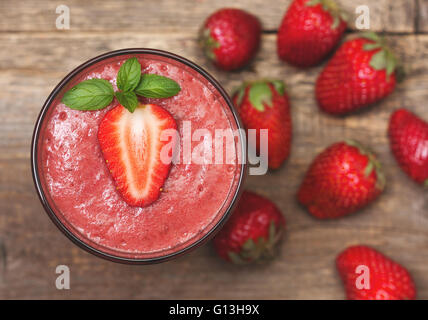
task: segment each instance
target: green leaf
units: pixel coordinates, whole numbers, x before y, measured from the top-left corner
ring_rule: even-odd
[[[136,94],[149,98],[167,98],[175,95],[179,93],[181,89],[178,83],[171,79],[166,77],[154,74],[144,74],[141,76],[141,80],[138,85],[135,89]]]
[[[261,112],[265,110],[264,104],[268,104],[266,105],[270,106],[272,105],[272,94],[271,90],[269,86],[266,82],[255,82],[255,83],[251,85],[251,87],[249,91],[249,100],[256,110],[261,111]]]
[[[139,83],[141,76],[141,66],[137,58],[133,57],[134,58],[127,59],[120,68],[117,77],[117,84],[118,88],[124,92],[131,91],[135,89]]]
[[[231,252],[228,252],[228,256],[232,263],[239,265],[245,264],[246,263],[237,253],[233,252],[229,251]]]
[[[369,160],[369,161],[364,171],[364,173],[365,177],[369,177],[375,167],[374,163],[373,162]]]
[[[274,80],[270,82],[274,85],[274,86],[276,90],[280,95],[284,95],[285,93],[285,85],[283,81],[279,80]]]
[[[428,178],[426,181],[425,179],[424,186],[427,187],[428,187]]]
[[[386,55],[385,50],[381,50],[373,55],[370,62],[370,66],[371,66],[376,70],[381,70],[385,69],[387,65],[386,60]]]
[[[246,88],[246,84],[245,83],[235,89],[233,95],[237,95],[237,97],[236,101],[237,107],[241,105],[245,92]]]
[[[247,240],[242,246],[243,249],[247,251],[249,251],[254,250],[256,246],[253,240],[253,238],[252,240],[251,238]]]
[[[339,15],[341,19],[345,21],[346,22],[348,22],[350,20],[349,17],[348,13],[343,11],[340,11]]]
[[[382,40],[382,39],[378,34],[368,31],[370,32],[364,32],[360,34],[360,37],[370,40],[374,41],[375,42],[381,42]]]
[[[331,27],[331,29],[337,29],[335,28],[339,27],[341,21],[339,16],[335,16],[333,19],[333,23]]]
[[[366,43],[363,47],[364,50],[367,51],[371,51],[376,49],[381,48],[381,44],[379,43]]]
[[[271,222],[269,226],[269,244],[273,244],[275,243],[276,233],[276,227],[274,221],[271,221]]]
[[[126,109],[132,113],[134,112],[138,105],[138,99],[135,93],[133,92],[124,92],[116,91],[115,95],[121,105],[126,108]]]
[[[398,62],[394,54],[389,50],[385,50],[386,54],[386,72],[388,77],[394,72],[397,66]]]
[[[321,3],[321,0],[311,0],[305,3],[307,4],[304,5],[309,6],[314,6]]]
[[[109,81],[102,79],[90,79],[82,82],[78,84],[65,93],[61,101],[67,106],[72,109],[81,110],[96,110],[101,109],[109,105],[112,101],[114,96],[114,92],[113,87]]]
[[[199,44],[202,48],[205,54],[210,60],[214,61],[216,60],[216,56],[214,52],[214,50],[219,48],[220,47],[220,43],[214,39],[211,35],[211,30],[208,28],[204,28],[200,30],[199,35]]]

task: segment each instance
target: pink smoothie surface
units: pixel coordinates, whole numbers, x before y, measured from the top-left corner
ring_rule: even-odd
[[[209,163],[173,164],[159,199],[147,207],[131,207],[123,200],[117,190],[103,158],[97,138],[98,126],[106,112],[118,104],[115,99],[109,107],[99,111],[79,111],[70,109],[60,102],[61,94],[51,107],[45,121],[44,129],[40,137],[40,163],[39,168],[44,187],[58,218],[80,239],[96,249],[119,256],[135,258],[157,257],[172,253],[191,245],[211,230],[223,216],[236,191],[241,169],[236,159],[231,163],[219,164]],[[182,138],[183,121],[191,121],[192,131],[201,128],[207,129],[214,136],[214,129],[234,130],[237,126],[225,101],[210,83],[192,69],[176,61],[154,56],[136,55],[141,63],[143,73],[154,73],[171,78],[178,82],[182,89],[178,95],[167,99],[141,99],[141,103],[155,103],[169,111],[176,121]],[[87,68],[67,89],[84,79],[101,78],[109,80],[116,90],[116,77],[119,67],[130,56],[119,56]],[[236,154],[238,144],[234,143],[232,147]],[[231,145],[225,145],[224,150],[230,149]],[[180,138],[181,150],[183,150],[183,142]],[[200,143],[192,142],[192,148]]]

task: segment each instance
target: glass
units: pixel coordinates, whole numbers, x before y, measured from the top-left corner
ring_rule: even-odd
[[[227,105],[228,109],[226,111],[231,128],[239,133],[237,152],[243,159],[245,154],[245,138],[241,122],[231,100],[223,88],[215,79],[199,66],[184,58],[171,53],[154,49],[137,48],[133,49],[125,49],[109,52],[89,60],[72,71],[58,84],[49,96],[43,106],[36,123],[33,135],[31,150],[31,161],[33,177],[37,192],[43,206],[48,215],[57,227],[71,240],[78,246],[95,255],[112,261],[131,264],[148,264],[162,262],[178,256],[198,247],[210,239],[221,227],[225,222],[236,204],[242,191],[243,181],[247,173],[246,163],[237,164],[238,173],[223,204],[222,208],[218,211],[216,216],[209,225],[205,228],[201,237],[197,239],[191,239],[172,248],[155,253],[127,253],[98,244],[87,238],[71,225],[56,206],[48,191],[43,173],[41,154],[41,148],[43,144],[43,134],[46,129],[50,113],[59,101],[65,91],[81,81],[84,76],[92,69],[96,69],[100,65],[123,60],[132,56],[142,57],[154,60],[158,60],[184,68],[194,76],[200,79],[211,89],[218,99],[224,100],[223,105]]]

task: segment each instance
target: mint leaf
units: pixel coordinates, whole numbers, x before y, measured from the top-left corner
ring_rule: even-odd
[[[112,101],[114,96],[114,92],[113,87],[109,81],[102,79],[90,79],[82,82],[76,85],[64,94],[62,101],[65,105],[72,109],[81,110],[96,110],[101,109],[109,105]]]
[[[124,92],[116,91],[115,95],[121,105],[126,108],[126,109],[132,113],[134,112],[138,105],[138,99],[135,93],[133,92]]]
[[[135,89],[135,93],[142,96],[149,98],[167,98],[175,95],[179,93],[181,89],[178,83],[171,79],[166,77],[154,74],[143,74],[140,81],[138,85]]]
[[[117,86],[121,91],[126,92],[134,90],[137,86],[140,81],[141,75],[141,66],[137,58],[133,57],[134,58],[127,59],[124,63],[120,68],[118,72],[117,79]]]
[[[264,82],[257,82],[252,85],[249,92],[249,100],[256,110],[263,112],[265,110],[264,103],[271,107],[272,101],[272,94],[271,90],[269,86],[266,82],[262,81]]]

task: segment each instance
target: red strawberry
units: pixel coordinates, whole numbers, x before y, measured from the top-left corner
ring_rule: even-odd
[[[234,70],[244,67],[254,57],[260,45],[261,31],[261,25],[258,19],[254,16],[242,10],[238,9],[225,8],[218,11],[208,17],[200,31],[199,40],[200,44],[206,55],[215,65],[224,70]]]
[[[288,157],[290,153],[292,131],[289,100],[285,90],[284,82],[277,80],[272,81],[258,81],[250,83],[244,83],[238,89],[233,96],[233,100],[235,105],[238,109],[244,125],[248,129],[257,129],[257,152],[260,152],[260,129],[268,129],[268,164],[270,169],[277,169]]]
[[[385,43],[384,39],[373,33],[365,33],[359,38],[345,42],[338,50],[322,71],[316,83],[316,95],[318,102],[320,108],[329,114],[342,115],[360,109],[365,108],[379,101],[393,92],[396,85],[397,67],[397,60],[392,52]]]
[[[312,215],[320,219],[337,218],[347,215],[362,208],[374,200],[383,191],[385,184],[385,180],[381,170],[380,165],[374,155],[357,142],[353,141],[347,141],[334,144],[318,155],[312,163],[306,175],[298,193],[298,199],[301,204],[305,206]]]
[[[158,199],[163,185],[169,173],[171,162],[161,158],[161,149],[172,141],[161,141],[160,137],[162,130],[177,128],[175,120],[167,111],[159,106],[151,104],[149,105],[140,105],[132,114],[123,107],[119,105],[108,112],[100,123],[98,134],[98,138],[104,158],[114,180],[118,191],[126,202],[132,206],[146,206]]]
[[[399,109],[390,117],[389,131],[390,143],[392,151],[402,169],[412,178],[419,183],[423,183],[428,187],[428,123],[425,121],[419,118],[414,114],[404,109]]]
[[[344,17],[336,3],[332,0],[294,0],[285,14],[278,32],[277,43],[278,54],[281,59],[289,63],[298,67],[308,67],[313,66],[319,63],[330,53],[340,40],[346,28],[346,24]]]
[[[416,298],[416,292],[415,285],[408,271],[399,264],[372,248],[362,245],[349,247],[340,254],[339,254],[336,260],[336,266],[345,286],[347,299],[352,300],[412,300]]]
[[[276,244],[279,240],[285,227],[285,220],[278,208],[269,200],[252,192],[244,191],[239,203],[226,224],[214,239],[214,246],[220,257],[228,261],[238,264],[248,263],[273,257],[273,250]]]

